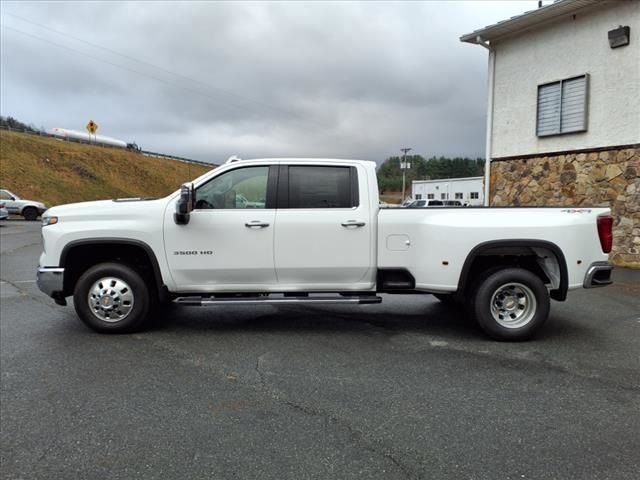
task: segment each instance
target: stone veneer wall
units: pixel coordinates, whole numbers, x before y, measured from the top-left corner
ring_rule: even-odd
[[[610,260],[617,265],[640,268],[640,145],[635,145],[630,148],[621,148],[599,151],[550,154],[520,159],[494,160],[491,165],[490,206],[597,206],[610,207],[614,218],[614,242]]]

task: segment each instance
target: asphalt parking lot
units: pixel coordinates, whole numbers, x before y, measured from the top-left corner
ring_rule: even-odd
[[[615,287],[572,293],[566,303],[553,302],[550,322],[533,342],[508,344],[490,341],[471,323],[430,296],[388,296],[380,306],[277,306],[168,309],[152,330],[135,335],[105,336],[88,331],[76,318],[72,307],[59,307],[36,289],[34,274],[41,247],[39,223],[8,221],[0,225],[1,472],[4,479],[128,479],[137,478],[340,479],[349,478],[420,479],[637,479],[640,468],[640,271],[615,271]]]

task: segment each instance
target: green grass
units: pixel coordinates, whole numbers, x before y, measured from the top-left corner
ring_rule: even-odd
[[[189,164],[172,160],[148,157],[121,149],[100,147],[67,142],[51,138],[13,132],[0,131],[0,187],[9,189],[21,197],[44,202],[48,206],[74,202],[123,197],[157,197],[166,195],[178,189],[181,183],[191,180],[210,169],[204,166]]]

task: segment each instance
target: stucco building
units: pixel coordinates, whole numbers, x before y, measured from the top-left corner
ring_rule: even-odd
[[[459,200],[462,204],[472,206],[483,205],[483,177],[466,177],[464,178],[458,178],[431,180],[416,180],[412,181],[412,198],[415,199],[439,200],[443,201],[448,200]]]
[[[589,206],[610,206],[615,217],[613,261],[619,264],[640,265],[640,0],[560,0],[463,36],[461,41],[484,46],[489,52],[489,76],[487,118],[485,199],[489,205]]]

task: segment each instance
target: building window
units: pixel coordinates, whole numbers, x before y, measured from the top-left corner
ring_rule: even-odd
[[[479,192],[471,192],[470,195],[470,199],[479,199]]]
[[[455,199],[463,199],[463,193],[461,192],[456,192],[455,195]]]
[[[447,199],[447,194],[445,193],[441,193],[441,199],[443,200]]]
[[[428,195],[427,193],[427,199],[434,199],[435,197],[433,193],[429,193]]]
[[[537,110],[537,136],[539,137],[587,131],[588,74],[545,84],[538,86]]]
[[[416,194],[415,197],[416,200],[422,199],[422,194]]]

